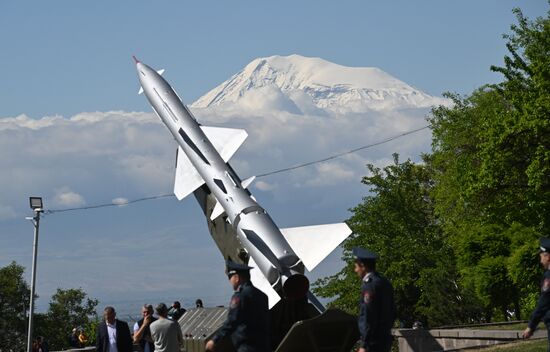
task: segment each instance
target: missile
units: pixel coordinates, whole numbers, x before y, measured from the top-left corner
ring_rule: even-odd
[[[309,290],[309,282],[304,273],[306,267],[310,272],[352,232],[345,223],[320,225],[281,229],[276,225],[266,210],[261,207],[248,189],[254,177],[242,181],[228,162],[247,137],[246,131],[238,129],[204,126],[199,123],[174,90],[162,76],[164,70],[156,71],[134,57],[140,84],[139,93],[146,96],[154,112],[169,130],[178,145],[174,193],[179,201],[193,193],[203,208],[213,237],[225,258],[246,263],[254,268],[251,272],[251,281],[268,296],[270,308],[282,298],[294,299],[306,297],[322,312],[325,308]]]

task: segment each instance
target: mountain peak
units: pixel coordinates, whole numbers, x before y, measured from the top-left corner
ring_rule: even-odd
[[[424,107],[440,103],[442,99],[432,97],[406,84],[376,67],[350,67],[339,65],[319,58],[299,56],[295,54],[287,56],[273,56],[254,59],[239,72],[194,102],[191,107],[202,108],[223,105],[227,103],[236,103],[252,91],[269,87],[278,91],[291,100],[299,107],[300,105],[293,97],[300,96],[302,101],[305,92],[317,108],[334,110],[361,111],[372,109],[395,107]]]

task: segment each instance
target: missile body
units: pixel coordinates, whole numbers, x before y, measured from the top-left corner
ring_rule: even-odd
[[[293,276],[300,275],[294,279],[304,282],[304,266],[269,215],[251,196],[250,192],[243,186],[242,182],[232,169],[222,158],[192,114],[182,102],[176,93],[160,74],[148,66],[136,60],[138,75],[141,86],[154,111],[169,130],[210,191],[219,203],[227,216],[227,220],[234,228],[240,242],[254,261],[265,277],[276,291],[280,291],[284,283]]]

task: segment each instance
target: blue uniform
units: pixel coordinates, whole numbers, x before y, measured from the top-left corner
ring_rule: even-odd
[[[391,331],[395,318],[395,312],[393,288],[390,282],[384,277],[376,272],[370,272],[363,278],[360,305],[360,310],[358,320],[358,326],[361,337],[360,346],[366,348],[370,352],[383,352],[390,351],[392,340]]]
[[[528,325],[531,330],[535,331],[537,326],[541,320],[544,322],[547,328],[548,332],[549,345],[548,349],[550,352],[550,270],[545,271],[541,285],[541,293],[537,302],[537,305],[530,317]]]
[[[227,319],[222,327],[213,339],[214,344],[226,336],[230,335],[233,345],[238,352],[267,352],[271,351],[269,341],[269,320],[268,297],[261,291],[253,286],[251,282],[244,282],[235,292],[232,297],[228,314]]]

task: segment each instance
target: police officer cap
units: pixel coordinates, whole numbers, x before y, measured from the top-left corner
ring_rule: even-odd
[[[235,274],[242,272],[248,272],[248,271],[253,268],[244,264],[237,263],[227,259],[226,264],[228,278]]]
[[[356,247],[354,248],[353,249],[353,254],[357,259],[362,260],[375,260],[378,258],[377,254],[364,248]]]
[[[548,238],[541,237],[540,240],[540,251],[543,252],[550,252],[550,239]]]

